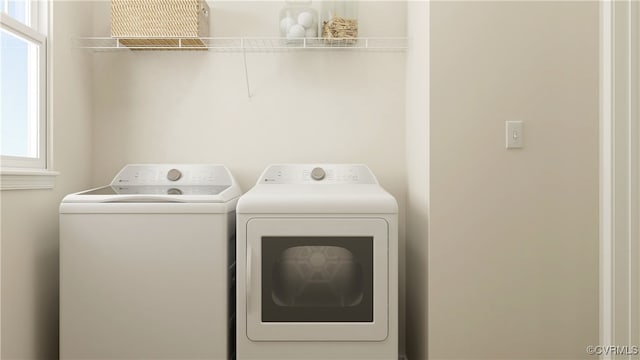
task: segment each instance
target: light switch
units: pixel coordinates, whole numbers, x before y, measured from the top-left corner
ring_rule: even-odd
[[[506,121],[505,125],[506,133],[506,148],[511,149],[522,148],[524,143],[523,122],[521,121]]]

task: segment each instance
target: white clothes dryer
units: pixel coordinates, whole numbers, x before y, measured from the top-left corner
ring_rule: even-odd
[[[155,164],[151,165],[126,165],[113,180],[110,185],[66,196],[60,206],[60,359],[227,359],[233,356],[235,296],[234,281],[235,261],[235,207],[241,191],[230,172],[222,165]]]
[[[237,210],[237,359],[398,359],[398,206],[396,200],[380,186],[372,172],[364,165],[310,164],[306,165],[272,165],[265,170],[254,187],[239,199]]]

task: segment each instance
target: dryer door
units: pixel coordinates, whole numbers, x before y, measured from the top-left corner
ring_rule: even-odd
[[[261,218],[249,220],[247,227],[247,336],[254,341],[381,341],[388,336],[388,224],[384,219],[374,218]]]

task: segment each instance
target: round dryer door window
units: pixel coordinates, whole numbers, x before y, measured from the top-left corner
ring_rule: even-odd
[[[272,288],[272,300],[276,305],[286,307],[355,307],[362,303],[365,290],[364,272],[363,265],[350,250],[341,246],[325,246],[314,245],[310,246],[293,246],[284,250],[271,268]],[[287,241],[286,237],[280,240]]]
[[[325,341],[329,340],[348,341],[354,340],[381,341],[387,338],[389,313],[388,272],[389,229],[386,220],[378,218],[255,218],[248,221],[246,244],[246,263],[241,260],[246,272],[241,278],[246,278],[245,292],[247,335],[253,341]]]
[[[303,237],[299,236],[287,237],[264,236],[262,240],[262,322],[303,322],[332,321],[373,322],[373,237]]]

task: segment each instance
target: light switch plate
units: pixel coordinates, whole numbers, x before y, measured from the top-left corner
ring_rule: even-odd
[[[505,121],[506,139],[506,149],[512,149],[523,148],[524,142],[524,123],[521,121]]]

